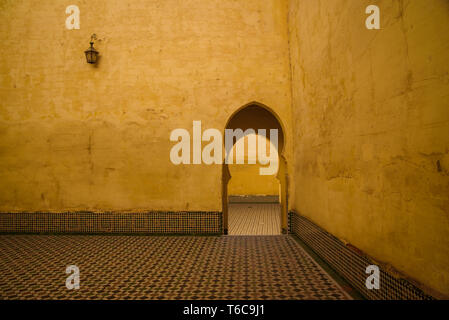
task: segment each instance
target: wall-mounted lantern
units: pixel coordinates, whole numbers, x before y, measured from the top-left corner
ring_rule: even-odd
[[[92,34],[91,38],[90,47],[85,52],[87,63],[91,64],[95,64],[97,62],[97,58],[99,53],[93,46],[94,42],[93,41],[97,39],[96,36],[96,34]]]

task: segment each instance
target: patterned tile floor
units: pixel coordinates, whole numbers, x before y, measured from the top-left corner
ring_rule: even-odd
[[[0,235],[0,299],[191,299],[351,299],[342,289],[311,257],[292,236],[224,236],[208,237],[174,236],[50,235]],[[68,265],[77,265],[80,270],[80,290],[68,290],[65,285],[67,275],[64,271]]]
[[[229,203],[229,222],[228,231],[230,235],[277,235],[281,234],[280,219],[281,209],[279,204],[238,203]]]

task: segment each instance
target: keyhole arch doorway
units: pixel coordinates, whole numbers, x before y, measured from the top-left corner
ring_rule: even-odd
[[[270,107],[258,102],[250,102],[234,111],[229,117],[223,131],[223,145],[226,146],[226,129],[240,129],[246,133],[248,129],[252,129],[257,133],[258,129],[265,129],[267,133],[267,140],[269,140],[269,135],[270,129],[277,129],[278,135],[278,169],[275,176],[279,183],[280,223],[280,232],[287,233],[287,197],[288,193],[287,186],[287,164],[285,156],[285,148],[286,138],[284,126],[279,117]],[[228,234],[229,228],[229,212],[228,191],[229,183],[232,177],[229,166],[226,162],[226,147],[222,166],[222,201],[223,223],[223,230],[224,234]],[[232,144],[234,148],[237,141],[235,139]],[[245,153],[248,145],[244,144]]]

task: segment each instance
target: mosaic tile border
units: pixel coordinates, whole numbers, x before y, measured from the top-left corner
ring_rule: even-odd
[[[384,266],[380,265],[371,258],[365,255],[354,248],[345,244],[341,241],[312,222],[294,211],[290,211],[288,219],[289,232],[299,237],[305,243],[319,256],[327,263],[350,284],[360,292],[365,298],[373,300],[431,300],[435,298],[425,293],[419,288],[406,279],[394,275],[386,270]],[[380,277],[381,281],[380,289],[376,290],[369,290],[365,287],[365,283],[367,275],[365,272],[367,265],[377,264],[380,270]]]
[[[223,234],[222,212],[166,212],[152,211],[150,212],[127,213],[107,212],[63,212],[59,213],[39,212],[31,213],[27,212],[17,213],[0,213],[0,233],[67,233],[76,234],[80,233],[93,234],[190,234]]]

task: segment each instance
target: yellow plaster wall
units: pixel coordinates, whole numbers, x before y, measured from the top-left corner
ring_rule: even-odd
[[[49,0],[1,1],[0,6],[0,98],[0,211],[125,210],[221,210],[221,165],[173,165],[169,159],[170,148],[176,143],[168,141],[172,129],[185,128],[192,132],[192,120],[202,120],[203,129],[216,128],[222,132],[229,117],[240,107],[252,101],[257,101],[270,107],[284,120],[288,132],[290,128],[290,72],[288,54],[287,0],[247,0],[243,1],[201,0],[79,0],[75,1]],[[95,46],[102,56],[96,67],[86,64],[84,54],[92,33],[96,33],[99,39]],[[66,6],[78,4],[81,14],[81,30],[66,30]]]
[[[279,195],[279,182],[276,177],[276,175],[259,175],[259,167],[266,167],[259,164],[247,164],[241,165],[235,164],[229,165],[229,170],[232,177],[228,185],[228,195]]]
[[[449,295],[449,31],[449,2],[445,0],[380,1],[362,0],[290,0],[289,5],[290,50],[292,69],[292,105],[295,147],[295,166],[293,175],[296,189],[292,200],[294,208],[341,239],[346,240],[380,261],[388,263],[428,287]],[[381,30],[366,30],[365,25],[365,8],[372,4],[379,5],[381,12]]]

